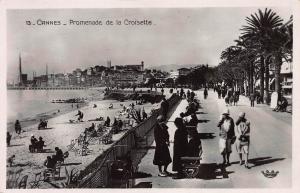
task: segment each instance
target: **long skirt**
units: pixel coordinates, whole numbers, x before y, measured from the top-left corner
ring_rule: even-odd
[[[153,162],[154,165],[167,165],[171,163],[172,162],[171,158],[167,144],[164,145],[156,146],[155,151]]]

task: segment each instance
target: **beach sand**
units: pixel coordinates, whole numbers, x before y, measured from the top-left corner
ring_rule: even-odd
[[[55,154],[54,148],[57,147],[61,148],[63,152],[67,151],[67,147],[70,143],[72,139],[78,138],[81,133],[83,133],[84,129],[91,126],[92,122],[86,121],[102,116],[105,120],[107,116],[109,116],[112,124],[115,116],[122,107],[120,104],[127,106],[135,101],[120,102],[113,100],[104,100],[100,101],[93,101],[80,109],[84,114],[83,123],[69,123],[69,119],[76,119],[77,109],[76,110],[48,119],[48,125],[49,129],[41,130],[37,130],[37,124],[32,125],[22,128],[25,132],[18,136],[14,133],[11,142],[11,146],[7,148],[7,158],[12,155],[16,155],[14,167],[7,167],[8,170],[14,170],[23,169],[22,175],[28,175],[28,182],[34,181],[35,173],[45,170],[43,163],[46,159],[46,157]],[[89,145],[89,149],[93,151],[85,156],[75,155],[75,152],[70,152],[69,157],[65,159],[65,164],[62,168],[61,176],[65,176],[64,171],[64,167],[67,167],[68,171],[75,167],[79,170],[82,170],[97,157],[101,154],[103,150],[108,148],[112,145],[97,144]],[[30,143],[30,138],[32,134],[38,139],[41,136],[44,140],[46,145],[46,153],[29,153],[28,147]],[[147,114],[149,115],[152,109],[159,108],[160,104],[152,104],[148,103],[143,105],[136,105],[136,108],[140,108],[144,107]],[[125,131],[112,136],[114,141],[122,137]],[[54,188],[49,184],[45,182],[41,184],[40,188]],[[110,103],[114,104],[114,109],[107,109]],[[98,108],[92,108],[95,103]],[[94,123],[99,124],[96,120]]]

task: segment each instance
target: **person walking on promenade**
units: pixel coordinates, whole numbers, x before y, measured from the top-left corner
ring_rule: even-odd
[[[186,95],[188,100],[190,99],[190,93],[191,95],[190,90],[188,90]]]
[[[191,101],[193,101],[195,96],[194,90],[193,92],[192,90],[190,97],[191,95]]]
[[[21,126],[19,120],[16,120],[15,125],[15,132],[19,135],[21,132]]]
[[[12,136],[9,132],[7,132],[6,143],[7,141],[7,146],[10,146],[10,143]]]
[[[186,156],[188,144],[187,135],[187,130],[183,123],[182,119],[180,118],[176,118],[174,122],[177,129],[175,132],[174,137],[173,157],[173,171],[176,171],[177,173],[174,177],[173,175],[173,179],[180,179],[184,177],[181,157],[182,157]]]
[[[204,99],[206,99],[208,95],[208,92],[206,88],[204,90]]]
[[[191,115],[191,119],[187,124],[187,130],[193,130],[197,132],[198,134],[197,127],[199,121],[195,113],[192,113]]]
[[[180,97],[183,98],[184,91],[182,87],[180,90]]]
[[[251,107],[254,107],[255,95],[256,94],[252,93],[250,95],[250,101],[251,105],[250,103]]]
[[[104,126],[105,126],[109,127],[110,125],[110,119],[108,115],[107,118],[104,124]]]
[[[169,173],[167,170],[169,164],[172,162],[168,146],[170,145],[169,140],[169,136],[168,129],[167,125],[163,122],[163,118],[161,115],[157,117],[158,122],[154,129],[154,134],[155,144],[156,144],[154,157],[153,162],[153,164],[158,166],[159,172],[158,176],[164,177],[168,175]]]
[[[161,90],[162,96],[164,94],[164,90],[162,86]]]
[[[237,138],[236,142],[236,146],[237,152],[239,155],[240,160],[240,164],[241,166],[243,161],[242,158],[242,154],[244,154],[245,158],[245,167],[249,169],[250,168],[248,165],[249,148],[250,142],[250,123],[245,117],[245,113],[243,112],[241,113],[240,114],[238,119],[236,122],[236,127],[237,125],[236,132]]]
[[[229,115],[229,110],[227,109],[222,113],[221,118],[217,126],[220,128],[219,138],[219,146],[220,152],[223,157],[223,162],[224,166],[225,164],[230,165],[230,155],[232,151],[231,146],[234,142],[235,136],[234,126],[234,122],[232,118]]]
[[[165,97],[164,97],[162,102],[161,105],[161,114],[164,120],[166,120],[168,111],[169,109],[169,104]]]
[[[218,98],[221,99],[221,96],[222,92],[220,88],[218,86],[217,88]]]

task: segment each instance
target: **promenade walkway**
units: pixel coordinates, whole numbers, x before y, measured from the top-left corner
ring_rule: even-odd
[[[272,111],[268,106],[261,104],[250,107],[250,103],[247,98],[241,96],[238,106],[230,106],[226,107],[224,100],[217,98],[217,94],[210,90],[206,101],[203,97],[203,91],[196,91],[197,96],[200,100],[202,106],[197,115],[200,122],[197,127],[201,139],[204,153],[202,159],[199,178],[193,179],[185,179],[175,180],[170,177],[159,177],[157,167],[152,164],[154,153],[155,141],[152,145],[153,148],[149,149],[147,154],[142,160],[139,166],[139,172],[144,174],[149,177],[135,179],[135,187],[154,188],[287,188],[291,187],[292,171],[292,116],[288,113],[277,113]],[[232,165],[225,168],[221,166],[222,158],[219,152],[218,145],[218,131],[217,124],[221,114],[227,107],[230,111],[231,117],[236,121],[240,112],[245,112],[247,118],[251,123],[250,165],[252,169],[247,169],[243,166],[239,165],[238,156],[233,145],[233,152],[231,156]],[[179,105],[167,124],[169,128],[170,139],[173,140],[176,128],[173,122],[180,112],[184,112],[188,102],[184,99]],[[276,178],[266,178],[261,172],[267,170],[280,171]],[[173,145],[171,142],[170,149],[171,157],[173,153]],[[169,165],[170,172],[173,165]]]

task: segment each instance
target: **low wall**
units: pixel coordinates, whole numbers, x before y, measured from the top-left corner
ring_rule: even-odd
[[[118,157],[122,157],[127,155],[136,145],[136,140],[140,137],[145,136],[153,127],[157,121],[157,117],[161,110],[159,109],[154,112],[150,117],[135,127],[130,130],[126,133],[125,133],[123,137],[117,141],[113,143],[112,147],[105,151],[98,157],[80,173],[79,179],[81,179],[81,181],[77,188],[94,188],[107,187],[110,183],[110,168],[109,166],[112,160],[113,162]],[[171,114],[178,103],[181,100],[179,96],[175,95],[168,99],[170,108]]]

